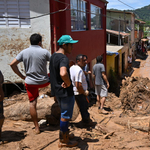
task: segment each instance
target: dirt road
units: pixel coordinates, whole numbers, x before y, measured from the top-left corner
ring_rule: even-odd
[[[136,76],[147,77],[150,79],[150,51],[148,51],[148,55],[146,59],[147,60],[137,59],[134,61],[137,63],[139,63],[139,68],[133,67],[134,71],[132,75],[132,76]]]
[[[98,114],[97,107],[95,103],[97,101],[91,101],[92,103],[89,108],[90,117],[94,122],[98,122],[96,126],[92,128],[82,128],[76,126],[81,119],[80,114],[77,119],[70,123],[70,131],[74,133],[76,137],[73,139],[79,142],[76,148],[62,148],[62,150],[150,150],[150,138],[148,134],[148,131],[150,116],[149,114],[145,114],[142,116],[133,116],[123,115],[122,112],[121,102],[120,102],[119,98],[110,93],[106,102],[105,108],[109,109],[109,115]],[[53,126],[45,125],[41,126],[41,133],[37,135],[34,134],[33,129],[34,126],[32,122],[23,121],[19,120],[20,121],[14,121],[6,119],[4,123],[2,135],[3,139],[9,141],[9,143],[0,146],[0,150],[58,150],[58,142],[59,126]],[[132,76],[137,76],[150,77],[150,56],[148,56],[146,60],[136,59],[137,63],[140,64],[140,68],[133,68],[134,70]],[[138,129],[139,127],[142,131]]]

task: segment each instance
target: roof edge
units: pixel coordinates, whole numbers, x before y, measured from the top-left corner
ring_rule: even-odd
[[[104,2],[106,3],[110,3],[108,1],[104,0],[99,0]]]

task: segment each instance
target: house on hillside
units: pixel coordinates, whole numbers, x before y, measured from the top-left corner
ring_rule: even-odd
[[[120,78],[122,75],[122,74],[126,73],[128,65],[128,61],[127,59],[129,54],[131,54],[134,58],[135,48],[134,27],[134,23],[135,17],[134,13],[131,12],[121,11],[107,10],[106,30],[107,34],[107,69],[113,68],[114,73],[115,71]],[[118,55],[110,55],[110,52],[114,52],[115,49],[115,52],[118,52]],[[109,75],[109,70],[108,72],[108,77]],[[114,58],[109,58],[112,57]]]
[[[3,0],[0,3],[0,35],[1,39],[0,44],[0,68],[4,75],[5,79],[4,88],[5,92],[9,94],[9,90],[12,83],[16,83],[20,86],[22,86],[24,81],[15,74],[12,70],[9,65],[10,63],[16,56],[20,51],[26,48],[30,45],[29,40],[30,35],[34,33],[40,33],[43,37],[43,47],[47,49],[52,53],[53,53],[58,49],[57,42],[61,35],[65,34],[69,34],[75,39],[79,40],[78,44],[74,44],[74,49],[71,55],[68,56],[70,59],[75,60],[76,55],[81,53],[88,56],[89,65],[91,66],[91,61],[98,55],[104,55],[104,64],[106,64],[106,14],[107,0],[62,0],[60,1],[54,0]],[[21,62],[19,65],[19,69],[23,72],[24,68],[23,64]]]
[[[143,44],[141,44],[145,42],[143,41],[142,43],[142,39],[144,36],[144,26],[146,23],[146,22],[136,19],[135,20],[135,36],[136,50],[140,50],[138,48],[138,45],[140,45],[142,50],[143,48]]]

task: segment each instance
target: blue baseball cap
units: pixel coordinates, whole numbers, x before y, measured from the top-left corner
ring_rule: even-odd
[[[69,43],[77,43],[79,41],[77,40],[73,40],[71,36],[69,35],[62,35],[58,41],[57,40],[58,45],[61,45]]]

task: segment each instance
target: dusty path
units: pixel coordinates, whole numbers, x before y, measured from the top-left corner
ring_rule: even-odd
[[[140,68],[137,68],[133,67],[134,71],[132,75],[132,76],[136,76],[147,77],[150,79],[150,51],[148,51],[148,55],[146,59],[147,60],[137,59],[136,58],[135,62],[140,64],[140,67],[139,65]]]
[[[97,107],[94,103],[89,109],[90,117],[95,122],[97,122],[97,126],[94,128],[80,128],[75,126],[81,119],[80,114],[75,121],[70,124],[70,129],[76,136],[74,140],[77,140],[79,143],[77,147],[71,148],[62,148],[62,150],[150,150],[150,138],[148,135],[147,131],[143,132],[139,130],[132,128],[132,126],[140,125],[147,129],[149,125],[150,116],[147,114],[142,117],[134,117],[122,116],[122,111],[120,102],[118,98],[115,99],[113,96],[110,96],[110,99],[107,99],[105,108],[110,108],[110,112],[109,115],[102,115],[97,113]],[[32,122],[23,121],[19,120],[20,121],[14,121],[6,119],[4,123],[3,129],[2,136],[4,140],[9,140],[9,143],[0,146],[0,150],[59,150],[58,146],[58,142],[59,126],[50,126],[46,125],[41,127],[41,134],[35,135],[33,131],[34,126]],[[149,55],[146,60],[137,59],[136,61],[140,63],[140,68],[133,68],[134,70],[132,76],[137,76],[150,77],[150,57]]]

